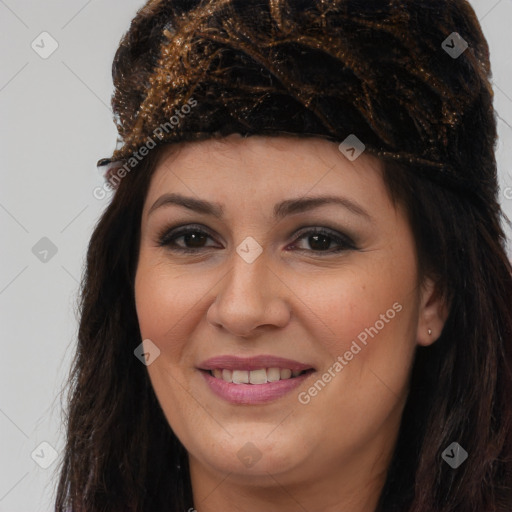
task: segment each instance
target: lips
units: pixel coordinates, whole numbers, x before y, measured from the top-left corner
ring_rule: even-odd
[[[302,383],[315,370],[311,365],[288,359],[266,355],[243,358],[228,355],[215,357],[202,362],[198,367],[211,390],[218,396],[234,404],[262,404],[280,398]]]

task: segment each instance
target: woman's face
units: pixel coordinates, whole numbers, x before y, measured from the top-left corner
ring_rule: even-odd
[[[426,345],[438,338],[444,321],[429,279],[420,287],[414,240],[405,213],[392,204],[381,175],[381,162],[365,154],[350,162],[333,143],[320,139],[249,137],[231,136],[220,142],[212,140],[184,144],[179,153],[163,153],[151,182],[142,216],[140,251],[135,287],[137,314],[145,350],[158,356],[146,367],[156,394],[170,426],[189,452],[192,476],[201,474],[219,482],[222,475],[255,485],[269,479],[269,474],[284,486],[317,479],[325,482],[334,475],[381,474],[389,463],[407,393],[408,379],[416,345]]]

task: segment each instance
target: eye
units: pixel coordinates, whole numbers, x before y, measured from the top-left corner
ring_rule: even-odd
[[[304,240],[308,243],[311,249],[298,249],[315,252],[335,253],[347,250],[357,250],[355,244],[351,238],[344,234],[340,233],[324,228],[314,228],[306,231],[302,232],[297,240],[299,241]],[[339,247],[332,249],[331,244],[333,243]],[[295,246],[296,242],[292,245]]]
[[[199,227],[191,226],[187,226],[185,227],[168,230],[158,237],[158,245],[162,247],[167,247],[172,250],[187,253],[196,253],[200,249],[212,247],[213,246],[204,246],[208,239],[212,239],[209,233]],[[180,244],[176,243],[179,239],[184,239]]]
[[[206,245],[209,239],[213,240],[212,236],[206,231],[199,226],[186,226],[174,229],[166,230],[158,237],[158,245],[161,247],[168,247],[170,250],[185,253],[196,253],[203,249],[215,247],[214,245]],[[297,250],[303,250],[316,253],[335,253],[347,250],[357,250],[356,246],[352,239],[346,235],[326,228],[315,227],[315,228],[300,232],[298,237],[291,247],[296,248],[298,242],[306,240],[311,249],[307,249],[298,248]],[[331,247],[334,242],[335,248]]]

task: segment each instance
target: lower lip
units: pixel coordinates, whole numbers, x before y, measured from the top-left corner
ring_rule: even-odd
[[[213,377],[208,371],[200,370],[203,376],[210,388],[216,395],[233,404],[256,405],[271,402],[284,396],[302,384],[313,372],[310,371],[297,377],[263,384],[240,384],[230,383],[221,379]]]

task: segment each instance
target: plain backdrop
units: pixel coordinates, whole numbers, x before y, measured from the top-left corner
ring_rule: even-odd
[[[60,455],[64,444],[64,432],[61,419],[60,389],[69,369],[74,349],[77,326],[76,297],[87,245],[94,225],[108,201],[94,198],[92,191],[104,183],[95,165],[99,158],[109,156],[114,148],[116,135],[110,108],[112,90],[111,63],[119,41],[137,10],[144,2],[140,0],[0,0],[0,166],[0,227],[1,233],[0,302],[1,339],[0,373],[0,512],[35,512],[52,510]],[[511,42],[512,0],[472,0],[491,49],[496,110],[499,116],[499,143],[497,151],[503,208],[512,219],[512,61],[510,54]]]

